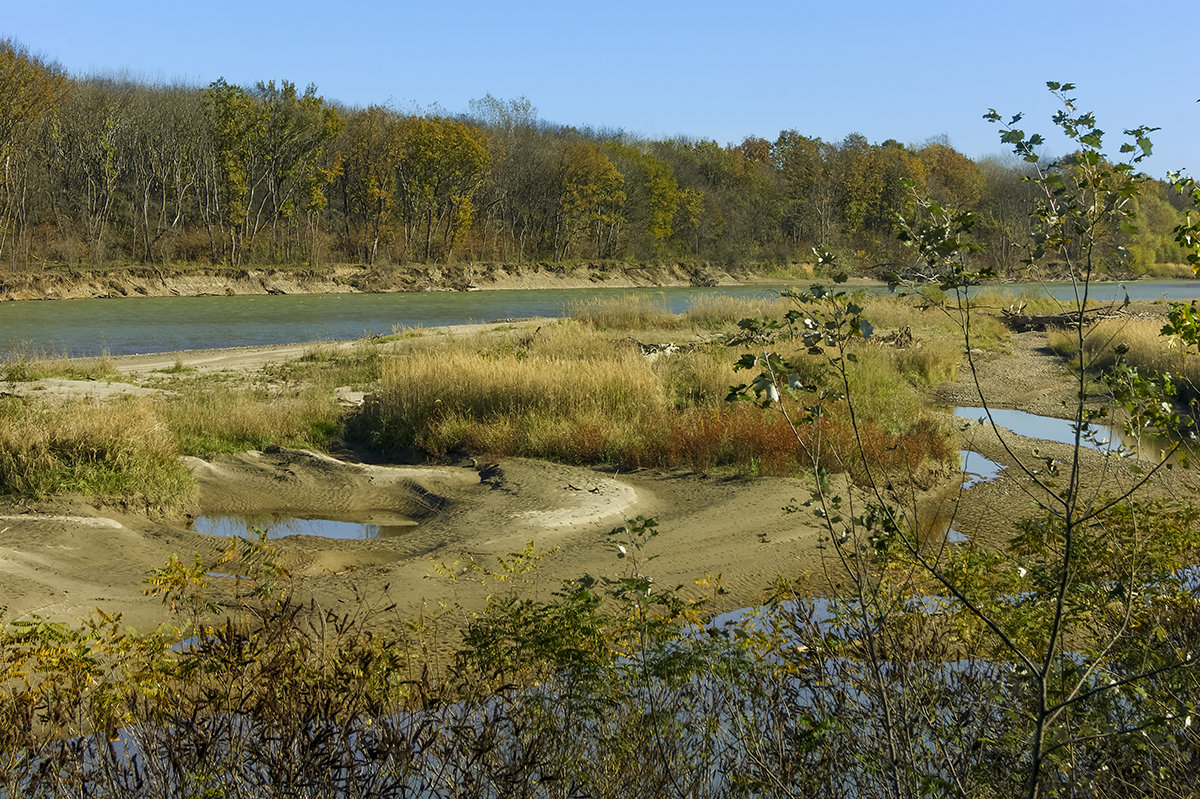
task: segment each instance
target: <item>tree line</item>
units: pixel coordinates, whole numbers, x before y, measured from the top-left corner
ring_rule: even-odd
[[[982,266],[1004,271],[1021,263],[1035,199],[1022,161],[1000,158],[969,159],[942,139],[908,146],[891,139],[875,145],[857,133],[833,143],[789,129],[771,140],[751,136],[737,145],[685,138],[652,140],[619,131],[585,130],[543,122],[529,100],[483,97],[462,115],[404,113],[381,106],[346,108],[285,80],[240,87],[219,79],[204,87],[76,78],[10,40],[0,40],[0,262],[15,270],[122,263],[226,265],[475,261],[672,260],[724,263],[779,263],[806,257],[816,243],[837,246],[859,268],[893,269],[906,263],[896,238],[898,217],[916,214],[918,196],[974,212]],[[1176,257],[1171,230],[1179,223],[1182,200],[1161,181],[1141,194],[1135,224],[1111,233],[1124,245],[1125,260],[1111,265],[1116,272],[1145,272]]]

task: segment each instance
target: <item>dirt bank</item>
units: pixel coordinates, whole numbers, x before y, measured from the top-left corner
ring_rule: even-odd
[[[469,263],[450,265],[421,264],[394,266],[337,265],[315,269],[293,268],[160,268],[151,266],[87,269],[58,268],[0,276],[0,300],[233,295],[367,293],[555,288],[736,285],[758,279],[752,268],[717,267],[707,264],[652,263],[630,264]]]

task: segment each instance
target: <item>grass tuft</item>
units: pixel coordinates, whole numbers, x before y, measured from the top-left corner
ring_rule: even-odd
[[[313,386],[279,389],[255,388],[233,389],[217,386],[198,386],[163,403],[161,412],[183,453],[205,457],[220,453],[233,453],[253,449],[261,450],[273,445],[302,448],[326,449],[341,436],[341,425],[344,413],[329,390]]]
[[[423,343],[384,363],[380,388],[353,422],[357,435],[386,453],[418,450],[435,459],[471,454],[536,457],[574,464],[608,464],[626,468],[687,468],[704,472],[719,469],[745,474],[793,474],[817,460],[832,471],[854,470],[856,444],[844,406],[833,404],[821,425],[802,429],[800,442],[777,409],[724,402],[730,386],[745,378],[734,370],[729,348],[705,344],[650,361],[629,342],[614,342],[583,323],[572,321],[544,328],[535,335],[521,334],[489,340],[485,349],[471,349],[471,342]],[[946,434],[925,424],[913,389],[881,349],[864,346],[854,367],[856,380],[869,387],[859,408],[870,465],[888,469],[914,466],[923,459],[949,457],[949,449],[938,444]]]
[[[27,382],[49,377],[58,377],[83,380],[92,380],[113,378],[118,375],[112,359],[107,353],[96,358],[71,358],[64,353],[39,350],[26,346],[21,346],[6,355],[0,367],[0,374],[6,382]]]
[[[180,508],[189,497],[194,483],[179,461],[175,441],[152,403],[144,399],[122,398],[103,405],[82,401],[46,405],[13,399],[0,402],[0,491],[12,495],[39,498],[56,494],[77,493],[140,504],[165,511]]]

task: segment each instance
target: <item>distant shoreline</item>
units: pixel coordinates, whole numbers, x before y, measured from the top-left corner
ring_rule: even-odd
[[[449,291],[595,288],[600,287],[627,288],[679,286],[731,286],[812,278],[811,268],[800,264],[771,270],[749,267],[717,267],[709,264],[659,263],[633,264],[584,263],[576,264],[529,263],[525,264],[468,263],[445,265],[416,264],[393,266],[340,265],[317,268],[293,267],[228,268],[203,266],[165,269],[152,266],[139,266],[85,269],[59,268],[44,271],[0,276],[0,300],[10,301],[131,297],[277,295],[367,293],[409,293]]]

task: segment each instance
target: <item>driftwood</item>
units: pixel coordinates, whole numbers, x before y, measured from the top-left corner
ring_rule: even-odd
[[[1082,315],[1078,310],[1053,314],[1026,314],[1010,310],[1002,310],[1001,315],[1002,321],[1016,332],[1023,332],[1036,329],[1043,330],[1050,328],[1064,328],[1077,327],[1081,320],[1086,323],[1090,323],[1100,319],[1115,316],[1109,308],[1090,308],[1083,310]]]

